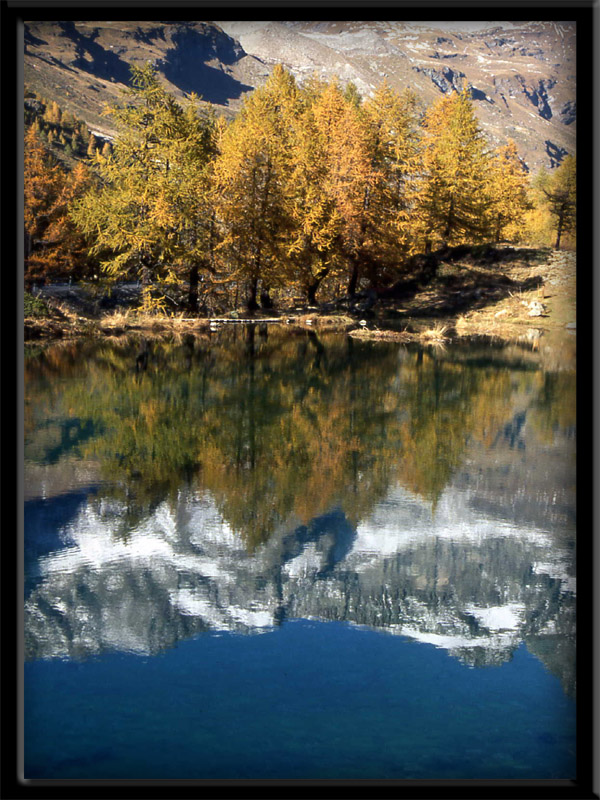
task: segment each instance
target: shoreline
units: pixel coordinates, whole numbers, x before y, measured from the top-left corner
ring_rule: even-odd
[[[403,285],[393,294],[382,292],[372,308],[361,312],[359,305],[346,309],[339,303],[249,313],[241,309],[214,317],[189,317],[183,312],[175,316],[142,314],[128,307],[92,315],[72,292],[70,303],[52,295],[50,288],[41,299],[46,313],[23,318],[25,343],[51,341],[59,339],[116,337],[133,334],[147,337],[196,333],[212,333],[231,325],[279,325],[290,331],[340,332],[361,340],[402,342],[436,346],[471,337],[486,337],[507,342],[525,343],[533,350],[553,348],[572,350],[576,341],[575,270],[575,253],[571,251],[552,251],[529,248],[520,250],[507,260],[482,260],[469,255],[461,260],[441,261],[435,278],[407,291]]]

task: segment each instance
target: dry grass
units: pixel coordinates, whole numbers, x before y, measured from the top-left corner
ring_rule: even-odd
[[[525,331],[535,325],[541,328],[547,327],[547,316],[533,317],[529,315],[531,303],[542,302],[538,289],[527,292],[511,294],[506,298],[483,309],[474,310],[458,316],[455,323],[456,333],[460,336],[480,334],[512,339],[521,337]]]
[[[443,343],[449,340],[449,336],[447,334],[450,326],[438,323],[431,328],[427,329],[420,333],[420,339],[426,343]]]
[[[126,309],[124,310],[117,310],[105,315],[102,319],[102,326],[106,328],[118,328],[125,327],[132,323],[133,315],[130,309]]]

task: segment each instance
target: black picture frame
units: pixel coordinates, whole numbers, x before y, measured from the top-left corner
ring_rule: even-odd
[[[225,781],[24,781],[19,774],[21,722],[21,627],[19,581],[15,588],[13,580],[21,565],[20,540],[12,531],[22,529],[22,510],[19,501],[19,468],[16,477],[16,504],[12,503],[12,491],[5,494],[3,534],[3,699],[2,796],[8,800],[27,797],[96,798],[134,796],[148,798],[215,796],[307,797],[334,794],[344,797],[434,797],[459,796],[465,798],[600,798],[597,768],[598,693],[596,676],[597,572],[594,458],[588,463],[589,450],[598,451],[594,425],[596,269],[597,265],[595,192],[597,187],[596,131],[598,2],[566,2],[468,2],[425,1],[419,2],[342,2],[311,0],[280,2],[276,0],[223,0],[215,2],[108,0],[104,2],[2,1],[3,164],[4,225],[3,250],[3,355],[11,367],[11,381],[4,381],[5,393],[16,403],[3,415],[6,422],[3,456],[12,475],[22,460],[22,347],[22,273],[12,265],[22,263],[22,249],[19,166],[22,162],[22,24],[24,19],[101,19],[110,13],[110,19],[194,19],[200,15],[234,19],[270,18],[371,19],[385,15],[393,19],[426,18],[495,19],[501,14],[512,19],[573,20],[577,23],[578,191],[578,315],[578,422],[584,434],[578,451],[577,490],[579,520],[578,549],[578,642],[577,646],[578,720],[577,780],[573,781]],[[586,431],[591,430],[592,448],[585,448]],[[14,511],[15,528],[6,523]]]

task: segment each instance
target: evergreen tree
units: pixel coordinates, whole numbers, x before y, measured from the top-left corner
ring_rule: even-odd
[[[356,106],[357,108],[361,106],[362,102],[362,97],[357,87],[354,83],[350,81],[346,85],[344,92],[344,98],[349,102]]]
[[[77,130],[81,139],[87,152],[87,147],[88,147],[91,134],[87,126],[84,122],[79,122],[77,126]]]
[[[80,135],[77,129],[75,128],[72,135],[71,144],[72,150],[75,155],[81,154],[82,148],[82,140]]]

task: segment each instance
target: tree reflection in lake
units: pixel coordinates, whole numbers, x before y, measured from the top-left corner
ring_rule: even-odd
[[[264,631],[291,617],[345,620],[439,645],[470,665],[501,663],[523,642],[574,692],[574,380],[570,373],[544,373],[524,351],[463,348],[424,352],[395,345],[361,343],[342,336],[297,335],[238,327],[211,338],[200,336],[152,343],[143,372],[136,368],[137,342],[68,344],[47,349],[26,359],[26,547],[29,582],[25,619],[26,653],[29,659],[56,657],[79,658],[109,650],[155,653],[203,630]],[[53,482],[62,501],[52,515],[39,509],[39,499]],[[32,543],[51,529],[55,538],[42,553]],[[94,488],[74,505],[69,500],[89,482],[95,473]]]

